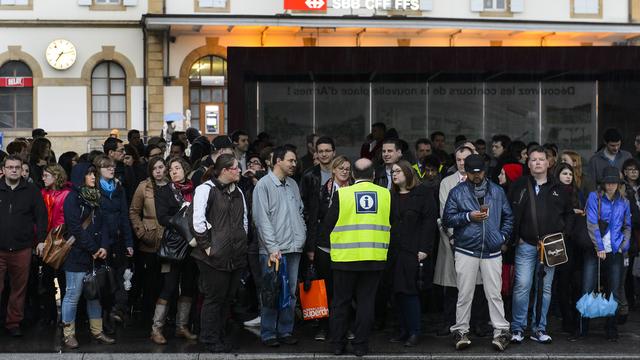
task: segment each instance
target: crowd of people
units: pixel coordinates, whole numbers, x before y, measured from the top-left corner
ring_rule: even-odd
[[[32,138],[15,138],[0,155],[0,269],[1,319],[9,336],[22,337],[22,325],[36,321],[62,326],[64,348],[77,349],[76,326],[88,323],[91,337],[103,345],[114,344],[118,325],[138,321],[149,328],[151,342],[160,345],[179,339],[202,342],[210,352],[231,352],[234,346],[228,330],[229,320],[259,329],[264,346],[296,345],[296,311],[300,281],[324,280],[330,317],[317,320],[316,341],[329,341],[334,354],[344,354],[348,343],[358,357],[368,353],[371,330],[393,327],[391,342],[410,347],[420,344],[425,311],[441,313],[436,335],[453,337],[456,350],[471,346],[471,334],[481,337],[491,334],[493,347],[502,351],[511,343],[523,343],[528,328],[530,340],[545,344],[553,340],[547,329],[549,312],[559,312],[563,330],[573,342],[589,335],[589,321],[575,306],[582,295],[600,291],[617,302],[617,312],[605,320],[605,337],[612,342],[618,340],[618,325],[625,323],[630,307],[640,304],[640,261],[637,257],[640,238],[640,135],[635,139],[636,156],[621,149],[622,136],[616,128],[604,131],[602,147],[584,163],[580,153],[551,144],[525,143],[502,134],[493,136],[490,143],[456,136],[452,154],[445,151],[446,135],[437,131],[411,146],[383,123],[375,123],[356,160],[337,153],[333,138],[310,134],[305,149],[275,142],[264,132],[251,143],[248,133],[240,130],[210,139],[192,128],[172,133],[169,143],[162,137],[151,137],[144,143],[139,130],[130,130],[124,142],[114,131],[99,150],[86,153],[66,152],[56,157],[43,129],[33,129]],[[60,269],[55,269],[42,261],[46,236],[63,224],[75,240]],[[115,279],[110,292],[92,300],[83,295],[84,276],[106,263]],[[289,298],[282,307],[267,305],[271,285],[266,281],[275,266],[286,264]],[[541,261],[541,239],[550,234],[562,234],[567,261],[557,266]],[[162,249],[168,238],[177,236],[189,245],[187,256],[168,260]],[[186,236],[174,219],[184,213],[190,221]],[[240,308],[257,316],[241,319]]]

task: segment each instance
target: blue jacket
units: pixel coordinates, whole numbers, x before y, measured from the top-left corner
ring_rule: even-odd
[[[453,188],[449,194],[443,212],[443,222],[445,227],[453,229],[455,251],[471,256],[485,259],[501,256],[501,245],[509,238],[513,227],[513,217],[511,209],[503,189],[489,180],[487,193],[484,199],[484,203],[489,205],[489,219],[480,223],[470,221],[469,214],[473,211],[480,211],[480,205],[474,194],[472,184],[466,181]]]
[[[123,250],[127,247],[133,247],[133,242],[132,233],[129,220],[129,211],[124,188],[118,181],[115,191],[110,195],[102,188],[97,180],[99,186],[101,190],[101,197],[100,204],[103,230],[103,236],[108,238],[109,245],[117,247],[111,251]]]
[[[629,250],[631,231],[631,214],[629,201],[624,198],[616,197],[613,202],[608,199],[606,195],[601,195],[601,200],[600,219],[607,221],[609,224],[608,228],[611,235],[611,245],[613,253],[617,253],[621,248],[624,253]],[[598,200],[596,192],[590,192],[587,202],[587,226],[592,240],[599,251],[605,250],[602,238],[603,234],[601,234],[598,225]]]

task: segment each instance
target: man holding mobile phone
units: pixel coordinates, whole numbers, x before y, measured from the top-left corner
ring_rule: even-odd
[[[501,187],[488,180],[485,175],[485,164],[481,155],[471,154],[465,160],[466,181],[452,189],[446,202],[443,214],[443,225],[454,229],[454,252],[458,291],[456,318],[456,324],[450,328],[454,336],[456,349],[460,350],[468,347],[471,343],[468,337],[472,303],[475,290],[476,279],[479,271],[482,278],[484,290],[489,306],[489,314],[494,330],[492,343],[496,349],[502,351],[506,349],[510,341],[509,324],[505,319],[503,302],[501,295],[502,271],[502,259],[501,246],[510,236],[513,224],[513,216],[506,195]]]

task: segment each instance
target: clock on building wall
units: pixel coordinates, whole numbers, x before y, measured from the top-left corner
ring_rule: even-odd
[[[46,50],[46,58],[49,65],[58,70],[64,70],[69,68],[75,63],[77,55],[76,49],[74,45],[69,41],[64,39],[58,39],[51,42],[48,46]]]

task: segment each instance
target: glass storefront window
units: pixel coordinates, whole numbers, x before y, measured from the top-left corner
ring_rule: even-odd
[[[316,133],[334,138],[337,152],[356,159],[359,155],[361,146],[364,140],[364,135],[370,131],[370,90],[369,83],[316,83]]]
[[[599,142],[596,136],[597,123],[596,114],[596,87],[594,82],[559,82],[542,84],[542,111],[543,115],[542,130],[542,138],[544,142],[559,144],[560,149],[568,149],[576,151],[581,154],[584,159],[589,159],[593,153],[595,147]]]
[[[514,140],[556,143],[560,149],[575,149],[587,159],[597,146],[596,82],[431,82],[427,83],[369,82],[340,83],[316,82],[260,82],[251,84],[253,91],[247,91],[248,97],[254,100],[248,102],[248,118],[258,118],[256,133],[264,131],[270,134],[278,144],[293,143],[304,153],[306,135],[311,133],[334,138],[338,153],[356,158],[373,122],[381,122],[398,131],[400,138],[408,142],[412,151],[415,141],[435,131],[442,131],[447,135],[447,151],[453,151],[453,143],[456,135],[465,135],[469,140],[484,139],[489,147],[492,135],[505,134]]]
[[[268,132],[277,144],[292,144],[296,146],[299,158],[306,153],[305,147],[306,135],[313,132],[313,85],[309,83],[259,83],[258,96],[259,101],[258,106],[259,110],[257,132]]]

